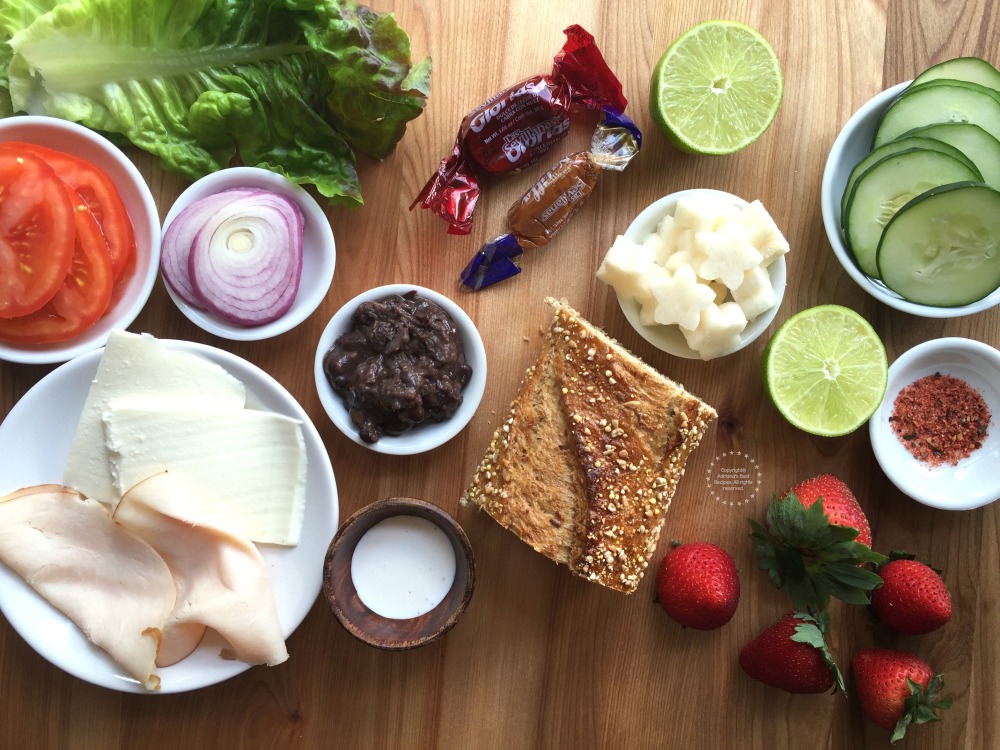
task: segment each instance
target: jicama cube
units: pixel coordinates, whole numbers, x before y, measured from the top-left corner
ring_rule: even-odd
[[[784,236],[780,232],[776,232],[769,237],[766,243],[757,248],[762,255],[762,259],[761,267],[766,268],[777,258],[789,252],[790,247]]]
[[[657,324],[654,315],[658,303],[651,287],[659,280],[670,276],[669,272],[660,265],[653,264],[639,283],[635,297],[640,306],[639,319],[643,325],[652,326]]]
[[[683,230],[678,236],[674,251],[667,257],[662,265],[671,273],[676,272],[682,265],[690,265],[692,269],[696,271],[706,259],[704,253],[697,242],[695,233],[691,230]]]
[[[752,320],[776,304],[777,299],[767,271],[759,267],[747,271],[744,276],[743,282],[732,291],[733,300],[740,306],[748,320]]]
[[[730,301],[719,305],[712,303],[702,310],[699,321],[695,327],[680,327],[681,331],[690,348],[697,352],[702,359],[708,360],[732,350],[739,344],[740,335],[746,326],[747,320],[738,304]]]
[[[761,266],[765,267],[776,258],[788,252],[789,245],[773,219],[759,200],[755,200],[741,211],[738,218],[739,223],[747,229],[749,242],[762,254]]]
[[[674,220],[676,225],[699,232],[704,231],[713,231],[723,224],[738,217],[739,211],[729,201],[721,200],[715,195],[703,193],[695,193],[680,197],[677,202],[674,214]]]
[[[676,233],[679,229],[677,226],[673,215],[667,215],[659,223],[655,234],[659,236],[668,249],[673,249],[676,239]]]
[[[678,324],[684,327],[693,328],[698,325],[702,310],[715,302],[715,292],[707,285],[699,282],[694,270],[688,265],[683,265],[671,276],[666,276],[651,283],[650,288],[657,302],[653,315],[655,322],[662,325]]]
[[[763,256],[749,243],[747,229],[737,222],[727,222],[716,231],[696,233],[696,239],[705,257],[697,271],[704,280],[719,280],[731,290],[742,283],[744,274],[747,270],[759,266]]]
[[[653,262],[659,265],[663,265],[662,260],[670,254],[672,248],[668,246],[666,242],[657,233],[653,233],[643,240],[642,245],[653,250]]]
[[[641,304],[653,304],[655,307],[655,299],[652,287],[658,280],[669,277],[670,273],[664,268],[654,263],[648,269],[636,283],[633,297]]]
[[[612,286],[622,298],[638,297],[644,276],[654,264],[655,250],[649,246],[637,244],[623,235],[619,235],[607,253],[597,272],[597,278]]]

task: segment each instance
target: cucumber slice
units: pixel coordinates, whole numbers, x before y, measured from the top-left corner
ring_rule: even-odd
[[[1000,192],[984,184],[960,183],[936,187],[915,198],[900,209],[885,228],[877,252],[877,265],[883,282],[893,291],[914,303],[944,307],[959,306],[976,302],[1000,288]]]
[[[892,103],[883,115],[875,134],[873,148],[895,139],[905,132],[922,126],[946,122],[967,122],[976,124],[1000,140],[1000,101],[989,95],[965,86],[954,84],[943,84],[907,90]]]
[[[872,151],[855,166],[849,176],[845,188],[841,206],[841,222],[843,227],[846,223],[846,212],[857,178],[878,161],[893,154],[912,149],[923,149],[936,151],[947,154],[960,161],[968,167],[975,173],[980,173],[981,177],[976,181],[986,181],[980,171],[970,158],[963,153],[960,149],[942,140],[931,137],[914,137],[901,137],[889,142]]]
[[[931,79],[919,84],[915,83],[911,83],[900,95],[901,96],[907,93],[911,93],[917,90],[937,86],[958,86],[982,93],[990,96],[1000,101],[1000,91],[993,88],[972,82],[945,78]]]
[[[943,123],[914,129],[904,134],[899,140],[911,137],[930,138],[945,142],[957,148],[969,157],[976,165],[983,177],[983,182],[1000,191],[1000,140],[992,136],[980,127],[969,123]]]
[[[929,68],[914,79],[913,85],[918,85],[931,80],[946,79],[956,79],[979,84],[1000,91],[1000,72],[988,61],[975,57],[960,57],[940,63]]]
[[[858,178],[848,204],[845,231],[847,241],[861,270],[870,276],[877,278],[879,274],[876,258],[878,244],[884,228],[899,208],[918,195],[934,187],[954,182],[977,181],[975,173],[960,161],[943,153],[920,149],[914,149],[889,156],[877,162]]]

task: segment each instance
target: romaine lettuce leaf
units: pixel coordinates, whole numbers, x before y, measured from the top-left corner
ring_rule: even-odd
[[[272,169],[301,184],[312,184],[333,202],[356,206],[362,202],[355,165],[354,148],[378,159],[388,155],[402,136],[407,123],[420,114],[429,94],[430,61],[411,63],[409,39],[390,14],[380,14],[348,0],[4,0],[0,12],[0,115],[23,112],[64,118],[127,141],[160,157],[163,167],[196,178],[235,162]]]

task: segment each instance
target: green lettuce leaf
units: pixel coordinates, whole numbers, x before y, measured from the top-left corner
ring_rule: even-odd
[[[390,14],[381,14],[347,0],[5,0],[0,11],[0,116],[15,113],[44,114],[74,121],[157,155],[164,167],[194,179],[234,163],[269,168],[300,184],[312,184],[333,202],[354,206],[363,202],[355,166],[355,149],[378,159],[387,157],[403,135],[407,123],[421,113],[429,93],[430,62],[411,63],[409,39]]]

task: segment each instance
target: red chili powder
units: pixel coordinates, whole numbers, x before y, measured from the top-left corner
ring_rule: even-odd
[[[911,454],[919,460],[932,466],[957,463],[982,446],[987,435],[991,417],[988,405],[978,391],[960,378],[937,373],[921,378],[903,388],[894,401],[894,411],[889,420],[894,432]]]

